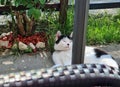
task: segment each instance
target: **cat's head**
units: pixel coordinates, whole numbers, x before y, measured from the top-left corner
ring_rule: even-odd
[[[56,36],[55,41],[56,39],[54,47],[55,50],[63,51],[72,49],[72,32],[70,36],[64,35],[63,36],[59,30],[56,34]]]

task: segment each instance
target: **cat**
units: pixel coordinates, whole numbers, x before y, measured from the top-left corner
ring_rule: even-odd
[[[72,32],[70,36],[62,35],[60,31],[59,30],[56,34],[55,42],[54,46],[54,50],[55,50],[52,55],[53,62],[55,63],[55,66],[59,66],[63,65],[61,66],[67,65],[71,65],[72,63],[72,43],[73,45],[72,38]],[[114,67],[118,69],[119,67],[117,63],[111,55],[110,55],[106,52],[100,49],[90,46],[85,46],[85,52],[84,63],[91,63],[89,64],[93,63],[102,64],[106,64],[106,65]]]

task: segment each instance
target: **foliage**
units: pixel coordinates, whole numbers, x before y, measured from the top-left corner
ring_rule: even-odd
[[[38,19],[40,16],[40,8],[39,10],[40,6],[43,7],[45,3],[46,0],[15,0],[15,6],[20,6],[21,5],[26,7],[30,9],[28,9],[28,15],[31,17],[29,18],[34,17],[36,19]]]
[[[16,6],[17,7],[21,5],[27,8],[29,8],[28,11],[28,15],[31,17],[35,17],[33,18],[38,19],[40,15],[40,8],[39,10],[40,6],[43,7],[44,7],[44,5],[46,1],[47,0],[0,0],[0,4],[2,5],[9,6]]]
[[[44,11],[40,19],[40,23],[41,23],[44,25],[39,27],[40,30],[37,31],[40,31],[44,29],[42,28],[44,28],[48,37],[47,41],[48,39],[47,43],[48,41],[48,50],[49,48],[52,52],[53,51],[53,47],[55,40],[55,35],[57,31],[57,29],[58,31],[60,26],[59,21],[59,15],[58,17],[59,13],[57,12],[52,11],[54,10],[50,10],[48,11]]]
[[[35,30],[35,23],[39,18],[41,14],[41,12],[40,8],[43,8],[46,1],[47,0],[0,0],[0,4],[7,6],[9,6],[10,10],[10,13],[12,18],[12,22],[9,22],[10,26],[10,27],[15,34],[18,35],[16,34],[21,34],[23,36],[27,36],[33,34],[33,33]],[[25,9],[21,11],[19,10],[20,11],[13,10],[12,6],[19,7],[17,6],[22,6],[29,9],[25,10],[27,9]]]
[[[63,34],[67,34],[68,35],[72,32],[74,23],[74,11],[73,7],[68,9],[67,19],[66,23],[64,27],[61,27],[58,21],[59,21],[59,13],[54,11],[55,10],[50,10],[50,9],[43,12],[39,10],[38,11],[39,6],[44,7],[45,0],[15,0],[15,3],[11,3],[16,6],[22,5],[31,9],[28,9],[27,14],[30,18],[33,18],[33,16],[35,20],[39,18],[40,15],[40,20],[37,21],[37,22],[39,25],[38,29],[36,26],[36,30],[38,31],[45,30],[48,36],[48,46],[51,51],[53,51],[53,47],[55,40],[55,35],[58,30],[60,30]],[[116,15],[110,15],[106,13],[101,13],[103,14],[89,14],[88,20],[88,24],[86,33],[87,45],[93,45],[115,43],[120,43],[120,13],[119,13]],[[2,0],[0,1],[4,1],[6,0]],[[38,3],[39,1],[40,5]],[[22,12],[24,11],[19,11]]]
[[[98,44],[103,44],[116,43],[120,43],[120,16],[119,16],[120,14],[113,16],[114,15],[110,15],[106,13],[102,14],[92,15],[89,15],[88,25],[87,34],[87,44],[95,45]]]
[[[67,18],[66,23],[64,27],[61,27],[59,23],[59,12],[56,12],[52,10],[47,11],[49,10],[43,12],[43,13],[40,19],[40,24],[42,20],[43,23],[39,25],[42,25],[43,25],[46,32],[48,36],[48,46],[51,51],[53,51],[53,47],[55,40],[55,35],[58,30],[60,30],[62,33],[63,34],[69,35],[71,32],[73,28],[73,16],[74,18],[73,12],[73,8],[70,8],[67,12]],[[38,31],[43,30],[43,27],[41,26],[39,28],[40,30]]]
[[[97,45],[113,43],[120,43],[120,14],[114,15],[115,16],[105,13],[101,13],[103,14],[89,14],[88,20],[88,24],[86,34],[87,32],[86,37],[87,41],[86,44],[89,45]],[[59,30],[64,34],[65,34],[69,35],[72,32],[74,23],[74,16],[73,7],[72,9],[68,9],[67,22],[63,29],[59,26],[58,19],[58,13],[56,12],[46,13],[46,11],[44,17],[41,17],[44,19],[45,17],[48,22],[48,27],[46,28],[47,32],[47,33],[49,36],[48,42],[49,44],[50,49],[53,51],[53,47],[55,40],[55,35],[58,29]],[[46,18],[45,16],[46,14]]]

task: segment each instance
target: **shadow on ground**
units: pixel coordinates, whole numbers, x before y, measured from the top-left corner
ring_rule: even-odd
[[[30,70],[34,69],[49,68],[53,66],[53,63],[51,59],[51,55],[48,51],[46,54],[39,53],[33,54],[26,54],[19,56],[12,56],[14,55],[9,56],[5,56],[0,58],[0,74],[7,73],[16,72]]]

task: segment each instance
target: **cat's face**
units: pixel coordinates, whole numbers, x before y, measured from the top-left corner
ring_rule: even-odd
[[[63,35],[62,36],[60,32],[61,31],[57,32],[56,37],[56,41],[54,47],[55,50],[63,51],[72,49],[72,41],[71,37]]]

